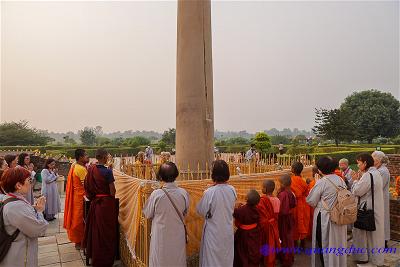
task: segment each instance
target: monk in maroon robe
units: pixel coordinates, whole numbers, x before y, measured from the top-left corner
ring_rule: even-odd
[[[261,234],[259,226],[259,214],[256,206],[260,200],[260,196],[256,190],[250,190],[247,196],[247,203],[235,209],[233,216],[235,219],[235,224],[238,229],[237,230],[234,237],[234,267],[259,267],[261,255],[260,251],[261,243]]]
[[[107,162],[109,154],[105,149],[98,149],[95,156],[99,163],[91,165],[88,169],[88,174],[84,184],[86,196],[91,202],[89,212],[87,218],[83,243],[83,247],[86,248],[86,257],[92,259],[91,265],[95,267],[109,267],[113,266],[116,251],[117,241],[117,210],[116,206],[114,180],[112,170],[104,166]]]
[[[276,251],[281,248],[280,246],[280,242],[278,226],[278,218],[280,206],[280,202],[278,198],[272,196],[275,188],[275,184],[273,180],[264,180],[262,191],[264,195],[262,196],[258,205],[257,206],[260,216],[260,225],[262,240],[262,245],[261,252],[263,256],[264,267],[275,267]],[[274,206],[275,203],[276,209]]]
[[[281,241],[281,245],[282,249],[279,255],[281,262],[281,267],[289,267],[293,265],[294,261],[294,244],[293,231],[295,222],[294,217],[293,210],[296,206],[296,199],[294,194],[290,191],[291,181],[291,177],[288,175],[284,175],[280,178],[281,188],[278,197],[281,203],[278,221],[279,223],[279,234]]]

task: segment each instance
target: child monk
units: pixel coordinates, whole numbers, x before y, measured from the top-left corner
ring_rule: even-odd
[[[264,180],[262,191],[264,195],[261,197],[260,202],[257,206],[260,216],[260,223],[262,242],[262,246],[261,251],[263,258],[264,267],[275,267],[276,249],[280,249],[280,244],[278,224],[278,219],[280,207],[280,200],[272,195],[275,189],[275,184],[273,180]]]
[[[285,249],[285,251],[282,250],[279,254],[279,259],[280,257],[282,267],[289,267],[293,265],[294,261],[294,246],[293,231],[295,223],[294,219],[293,210],[296,206],[296,198],[294,194],[290,191],[291,183],[291,176],[286,174],[280,177],[280,182],[281,186],[279,194],[278,192],[278,197],[280,201],[280,209],[278,221],[279,229],[279,234],[281,241],[281,247]]]
[[[305,248],[305,238],[309,235],[310,213],[310,206],[306,202],[306,198],[308,194],[308,186],[305,180],[301,176],[303,169],[303,164],[300,162],[294,162],[291,170],[293,174],[291,178],[291,190],[296,196],[297,205],[294,210],[295,226],[293,230],[293,238],[298,242],[301,247]]]
[[[261,238],[259,224],[260,217],[257,209],[257,205],[260,200],[260,196],[256,190],[250,190],[247,195],[247,203],[235,209],[233,215],[235,219],[235,224],[238,229],[237,230],[234,237],[235,248],[234,252],[234,267],[258,267],[260,262],[260,256]]]

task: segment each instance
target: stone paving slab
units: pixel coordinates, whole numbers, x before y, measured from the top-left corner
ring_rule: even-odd
[[[56,256],[49,256],[45,254],[39,255],[38,260],[38,262],[39,266],[43,266],[52,264],[61,262],[58,256],[58,252]]]
[[[68,262],[79,260],[82,260],[81,255],[78,250],[73,252],[65,253],[60,253],[61,262],[63,263]]]
[[[66,233],[60,233],[55,235],[57,240],[57,243],[58,245],[70,243],[70,242]]]
[[[42,267],[61,267],[61,265],[62,264],[58,263],[57,264],[45,265]]]
[[[38,239],[38,245],[41,246],[51,244],[57,244],[56,237],[54,236],[49,236],[47,237],[42,237]]]
[[[39,258],[44,257],[54,257],[58,258],[59,257],[59,253],[58,250],[56,251],[54,251],[42,253],[39,252]]]
[[[61,266],[64,267],[85,267],[85,265],[83,261],[81,260],[75,260],[77,261],[73,261],[64,263],[63,262]]]
[[[60,254],[67,253],[77,252],[79,253],[76,249],[74,245],[75,244],[69,243],[67,244],[63,244],[58,246],[58,252],[59,250]]]
[[[57,244],[50,244],[46,245],[39,245],[39,254],[41,254],[51,252],[58,252],[58,249]]]

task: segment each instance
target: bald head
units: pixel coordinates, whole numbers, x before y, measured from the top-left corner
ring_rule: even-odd
[[[275,182],[273,180],[267,179],[269,180],[264,180],[263,183],[263,190],[262,188],[263,193],[268,195],[272,194],[275,189]]]
[[[247,193],[247,204],[251,206],[255,206],[259,203],[260,199],[260,195],[259,194],[256,190],[253,189],[251,190]]]
[[[284,187],[290,187],[291,183],[291,179],[290,175],[286,174],[284,175],[283,175],[279,178],[280,184]]]

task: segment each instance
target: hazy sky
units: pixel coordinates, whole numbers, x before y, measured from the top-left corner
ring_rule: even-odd
[[[52,131],[75,131],[86,126],[102,125],[106,132],[117,130],[151,130],[162,131],[169,127],[175,127],[176,24],[177,2],[37,2],[1,1],[1,121],[8,121],[26,119],[35,127]],[[351,92],[374,88],[389,92],[400,99],[399,71],[399,1],[387,2],[212,2],[214,92],[215,128],[221,130],[246,130],[250,132],[272,128],[293,128],[310,129],[314,124],[314,107],[336,108]]]

